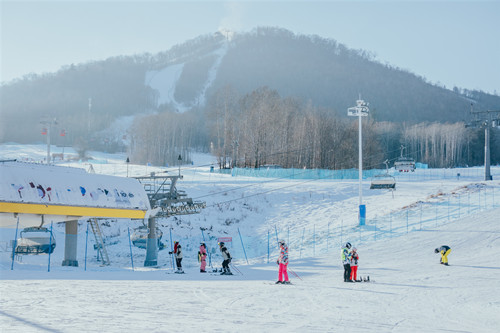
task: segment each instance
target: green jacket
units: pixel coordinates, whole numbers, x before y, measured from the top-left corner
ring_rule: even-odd
[[[341,251],[341,259],[343,264],[350,264],[351,257],[349,249],[348,250],[345,246]]]

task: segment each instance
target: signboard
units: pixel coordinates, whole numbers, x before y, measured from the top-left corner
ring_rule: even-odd
[[[363,100],[359,99],[356,101],[356,105],[357,106],[348,108],[348,116],[368,116],[369,111],[368,104]]]
[[[224,243],[228,242],[232,242],[232,237],[219,237],[218,240],[218,242],[224,242]]]
[[[350,107],[352,108],[348,108],[348,116],[360,116],[358,115],[364,116],[368,116],[368,109],[366,108]]]

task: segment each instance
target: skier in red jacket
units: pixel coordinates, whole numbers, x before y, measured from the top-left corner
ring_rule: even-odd
[[[357,249],[354,247],[351,252],[350,256],[351,258],[351,262],[350,266],[351,270],[350,280],[356,282],[357,280],[357,273],[359,256],[357,252]]]

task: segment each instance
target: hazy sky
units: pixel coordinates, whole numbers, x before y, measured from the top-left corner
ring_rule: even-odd
[[[196,37],[223,29],[245,32],[259,26],[281,27],[297,33],[335,39],[349,47],[374,52],[378,61],[405,69],[449,88],[454,86],[500,93],[500,0],[480,1],[407,1],[353,1],[222,1],[79,1],[75,0],[55,1],[1,1],[1,61],[0,81],[6,82],[32,72],[37,74],[57,71],[61,66],[105,59],[112,56],[164,51],[175,45]]]

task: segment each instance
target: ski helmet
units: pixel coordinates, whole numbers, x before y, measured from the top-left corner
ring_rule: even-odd
[[[355,252],[357,251],[357,248],[353,247],[352,251]]]
[[[351,243],[349,242],[348,241],[345,245],[346,248],[349,249],[351,248]]]
[[[279,245],[284,245],[285,243],[285,241],[283,240],[279,240],[278,244],[279,242]]]
[[[220,246],[224,246],[224,242],[220,242],[219,245]]]

